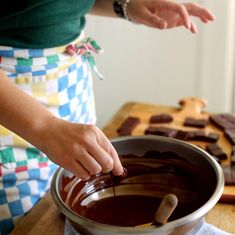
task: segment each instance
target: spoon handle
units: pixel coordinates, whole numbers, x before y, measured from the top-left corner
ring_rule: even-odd
[[[154,223],[153,224],[157,225],[161,225],[167,223],[168,218],[169,218],[175,209],[178,203],[178,199],[177,199],[176,195],[172,194],[167,194],[163,199],[157,211],[156,211]]]

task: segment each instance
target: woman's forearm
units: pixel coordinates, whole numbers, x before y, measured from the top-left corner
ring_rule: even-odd
[[[95,175],[101,172],[108,172],[112,170],[115,175],[119,175],[123,174],[123,168],[117,155],[116,151],[107,138],[100,129],[92,125],[87,125],[76,123],[70,123],[54,116],[42,105],[33,98],[19,89],[5,76],[3,72],[0,71],[0,124],[14,132],[38,148],[46,154],[50,160],[65,168],[82,179],[89,179],[90,175]]]
[[[113,0],[96,0],[94,5],[92,9],[89,13],[92,14],[101,16],[116,17],[117,17],[113,10]]]
[[[33,144],[40,145],[39,141],[42,136],[46,131],[46,127],[50,121],[54,119],[54,116],[42,105],[33,98],[15,86],[5,75],[1,70],[0,72],[0,124],[19,135],[26,140]]]

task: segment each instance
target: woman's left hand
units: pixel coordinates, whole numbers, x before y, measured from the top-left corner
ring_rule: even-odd
[[[128,14],[131,20],[137,23],[146,25],[147,26],[160,29],[168,29],[180,26],[183,26],[190,30],[193,34],[197,32],[197,27],[195,23],[191,21],[190,15],[198,18],[204,23],[215,20],[215,16],[207,9],[197,4],[193,3],[179,3],[174,1],[168,0],[132,0],[128,5]]]

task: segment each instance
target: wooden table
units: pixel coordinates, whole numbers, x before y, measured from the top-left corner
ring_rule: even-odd
[[[55,205],[49,192],[40,201],[22,220],[11,234],[12,235],[63,235],[64,223],[64,218],[59,211]],[[156,106],[156,105],[137,103],[127,103],[116,113],[112,119],[103,129],[108,138],[112,138],[117,137],[117,129],[126,118],[131,115],[140,115],[143,120],[147,118],[151,114],[161,113],[178,112],[180,108],[172,107]],[[212,224],[225,231],[235,234],[235,204],[225,204],[217,203],[213,209],[207,214],[206,219],[207,222]]]

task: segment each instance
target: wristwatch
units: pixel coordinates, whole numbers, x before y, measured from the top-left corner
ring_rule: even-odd
[[[124,13],[123,9],[122,4],[120,1],[116,0],[113,2],[113,9],[117,16],[121,18],[125,19]]]

